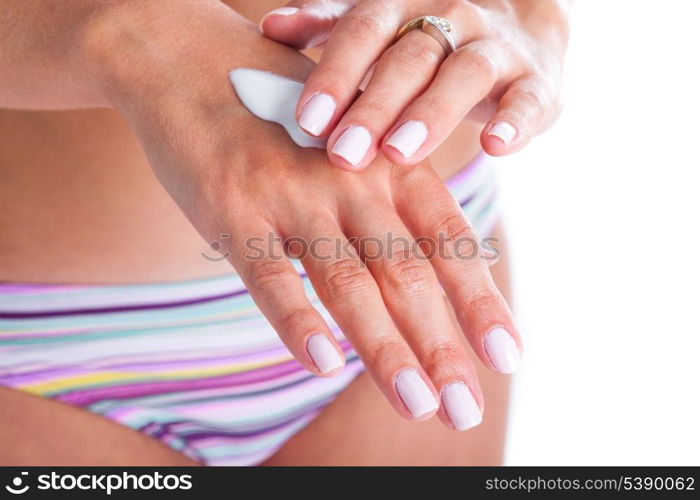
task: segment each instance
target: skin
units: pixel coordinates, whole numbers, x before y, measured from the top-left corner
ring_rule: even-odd
[[[465,432],[457,433],[447,428],[436,418],[417,424],[399,417],[366,372],[359,376],[307,426],[288,441],[280,450],[261,465],[289,466],[308,465],[495,465],[502,463],[508,405],[509,383],[510,378],[477,365],[477,371],[488,403],[482,424]],[[158,441],[86,411],[51,400],[0,387],[0,463],[7,465],[177,466],[197,464]],[[502,242],[499,248],[504,256],[492,267],[492,271],[504,294],[509,297],[507,251]],[[493,234],[503,242],[503,231],[498,227]]]
[[[290,10],[271,11],[260,24],[267,36],[299,48],[324,42],[324,52],[319,64],[307,80],[298,104],[298,118],[312,97],[319,94],[330,96],[337,106],[328,124],[320,132],[306,129],[310,133],[328,137],[329,160],[341,168],[354,170],[367,167],[380,152],[396,165],[413,165],[423,160],[440,145],[466,116],[482,122],[481,143],[485,152],[496,156],[510,154],[523,148],[531,138],[549,125],[559,113],[562,62],[567,38],[567,14],[569,2],[565,0],[486,0],[476,1],[454,0],[332,0],[294,0],[287,5],[300,9],[292,14]],[[415,29],[394,43],[395,34],[407,21],[427,13],[451,21],[457,50],[446,57],[443,47],[431,36]],[[370,132],[372,142],[364,158],[354,165],[333,152],[334,145],[350,126],[361,126]],[[427,130],[427,138],[408,158],[387,142],[393,133],[408,121],[419,121]],[[499,136],[497,125],[505,123],[514,129],[514,138]],[[369,71],[372,75],[361,96],[355,100],[356,90]]]
[[[268,234],[260,228],[294,234],[307,227],[323,236],[339,230],[343,214],[361,212],[369,204],[383,209],[383,218],[400,231],[435,230],[434,225],[400,206],[399,196],[409,190],[444,202],[443,210],[455,213],[435,173],[426,163],[408,172],[381,160],[357,177],[327,168],[322,153],[296,149],[276,127],[254,120],[232,102],[231,89],[199,75],[224,73],[235,66],[267,67],[302,81],[313,69],[311,62],[271,42],[264,42],[250,25],[216,3],[182,2],[182,10],[153,5],[135,15],[131,2],[113,2],[106,12],[80,2],[43,19],[27,1],[27,18],[44,25],[46,38],[61,49],[62,59],[43,47],[22,43],[22,38],[8,29],[15,51],[29,50],[41,66],[0,51],[0,65],[12,65],[11,79],[0,89],[0,107],[61,109],[103,106],[117,109],[52,112],[0,111],[0,126],[8,146],[0,149],[0,166],[9,182],[3,183],[0,242],[0,266],[5,280],[59,282],[141,281],[185,278],[224,273],[227,267],[201,261],[203,243],[226,231],[234,235],[234,246],[251,235]],[[303,452],[326,435],[329,417],[335,430],[363,421],[352,408],[361,397],[373,411],[364,413],[378,429],[397,420],[395,412],[409,418],[390,381],[398,368],[427,360],[436,350],[421,348],[420,332],[394,328],[390,318],[407,312],[378,307],[392,282],[379,269],[364,271],[352,261],[364,278],[363,308],[371,309],[371,324],[352,325],[352,300],[335,301],[327,289],[326,301],[364,353],[380,391],[363,375],[336,402],[302,433],[308,443],[284,447],[297,461],[314,460]],[[65,405],[2,389],[0,408],[22,408],[23,412],[0,411],[1,427],[19,431],[2,433],[3,459],[9,463],[68,463],[81,457],[88,463],[102,463],[98,446],[75,448],[76,439],[45,447],[33,439],[27,455],[16,451],[27,446],[22,421],[42,420],[50,413],[70,437],[71,422],[79,422],[84,439],[125,441],[123,453],[113,452],[124,463],[138,463],[136,452],[159,463],[179,463],[160,445],[119,426]],[[284,263],[267,264],[254,270],[241,260],[235,262],[265,312],[290,348],[311,371],[316,370],[302,347],[307,332],[328,330],[298,291],[298,285]],[[420,270],[420,277],[430,280],[422,298],[433,305],[431,320],[442,337],[436,339],[455,359],[419,369],[435,393],[447,380],[464,379],[483,405],[471,356],[448,308],[437,293],[437,272],[409,259],[400,259],[398,265]],[[458,304],[480,303],[467,294],[485,291],[493,298],[496,316],[458,309],[457,317],[472,333],[482,359],[483,347],[478,345],[484,318],[506,325],[517,336],[509,312],[484,266],[469,269],[467,291],[454,284]],[[494,418],[502,424],[505,413],[505,377],[490,373],[484,379],[495,400]],[[436,170],[446,175],[466,161],[453,151],[438,152]],[[374,354],[383,349],[363,341],[368,329],[390,340],[389,363]],[[191,39],[201,43],[177,46],[169,35],[174,26],[191,30]],[[338,446],[338,460],[363,457],[349,452],[363,441]],[[222,45],[242,48],[242,54],[212,55],[209,47]],[[322,214],[309,201],[330,184],[337,191],[324,193]],[[255,149],[238,133],[267,138],[259,143],[280,145]],[[488,426],[495,449],[500,449],[503,425]],[[285,175],[285,189],[255,180]],[[285,289],[284,300],[266,289],[265,279]],[[418,443],[406,429],[397,442],[410,448]],[[17,25],[25,11],[16,6],[8,25]],[[136,49],[148,46],[146,54],[165,54],[164,60],[152,60]],[[375,231],[369,221],[357,222],[359,231]],[[325,285],[324,269],[317,269],[314,280]],[[203,137],[184,147],[179,137]],[[235,7],[253,19],[257,16],[244,5]],[[381,462],[381,453],[367,453],[366,459]],[[252,222],[262,206],[269,209],[264,217]],[[29,195],[37,200],[29,211],[24,206]],[[307,219],[284,218],[289,213],[303,214]],[[150,33],[149,41],[132,37],[140,33]],[[473,131],[465,124],[461,143]],[[437,435],[432,422],[424,436]],[[436,461],[444,451],[435,442]],[[286,205],[277,207],[269,200],[285,200]],[[56,191],[57,181],[72,188]],[[307,170],[291,169],[290,165],[305,164]],[[392,404],[378,404],[382,393]],[[115,26],[128,26],[129,30],[111,30]],[[451,425],[441,410],[443,424]]]

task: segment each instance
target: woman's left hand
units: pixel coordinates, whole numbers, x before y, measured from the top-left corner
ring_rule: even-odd
[[[410,0],[293,0],[287,7],[269,12],[260,23],[266,36],[300,49],[325,44],[320,62],[308,79],[297,106],[297,121],[311,135],[328,136],[328,153],[330,160],[341,168],[353,170],[367,166],[380,150],[393,164],[414,165],[424,159],[446,139],[459,122],[468,116],[485,124],[481,136],[482,148],[491,155],[506,155],[523,148],[531,138],[550,124],[559,114],[562,61],[567,37],[567,0]],[[417,28],[395,42],[397,31],[408,21],[426,14],[449,20],[457,50],[447,56],[437,39]],[[357,89],[371,70],[371,76],[361,96],[357,97]]]

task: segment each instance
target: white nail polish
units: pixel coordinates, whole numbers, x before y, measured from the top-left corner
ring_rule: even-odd
[[[438,408],[438,404],[430,390],[423,379],[415,369],[404,369],[398,373],[395,379],[395,385],[401,399],[415,419],[434,411]]]
[[[502,373],[507,374],[513,373],[518,367],[520,360],[520,352],[516,343],[512,336],[503,327],[496,327],[487,334],[485,338],[485,349],[496,370]]]
[[[332,153],[341,157],[353,166],[357,166],[364,158],[367,153],[372,141],[372,137],[367,129],[361,126],[353,125],[346,129],[336,141],[332,148]]]
[[[411,120],[406,122],[393,132],[385,144],[398,150],[405,158],[409,158],[414,155],[423,144],[428,134],[428,129],[422,121]]]
[[[311,336],[307,341],[307,351],[317,367],[323,374],[328,373],[344,365],[343,359],[327,336],[319,333]]]
[[[319,135],[325,130],[332,118],[335,112],[336,104],[332,97],[323,93],[318,93],[311,97],[304,106],[300,115],[299,122],[300,127],[310,134],[315,135]]]
[[[515,137],[517,133],[517,129],[511,124],[507,122],[499,122],[491,127],[487,135],[498,137],[507,147]]]
[[[269,16],[273,15],[290,16],[296,14],[301,9],[294,7],[283,7],[281,8],[275,9],[271,11],[264,15],[263,19]]]
[[[463,382],[454,382],[444,387],[441,396],[446,412],[452,423],[457,430],[463,431],[478,425],[482,420],[482,413],[470,389]]]
[[[260,31],[264,32],[263,27],[264,22],[269,16],[273,16],[277,15],[282,16],[290,16],[296,14],[300,9],[293,7],[284,7],[282,8],[275,9],[267,13],[260,19],[259,26]]]

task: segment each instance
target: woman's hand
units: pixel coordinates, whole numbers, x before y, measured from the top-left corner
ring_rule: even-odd
[[[313,63],[298,52],[258,35],[257,30],[219,2],[178,2],[167,8],[150,1],[134,11],[123,3],[94,21],[85,46],[106,97],[123,112],[140,139],[158,178],[207,242],[223,233],[230,234],[231,261],[261,309],[295,357],[310,371],[319,375],[334,375],[343,364],[342,353],[324,319],[306,299],[300,277],[284,253],[303,252],[301,260],[319,296],[397,411],[406,417],[424,419],[435,413],[442,396],[441,418],[449,425],[463,430],[479,422],[484,400],[461,333],[454,328],[440,284],[444,288],[472,348],[489,368],[511,372],[520,356],[520,341],[506,303],[492,282],[485,259],[471,255],[476,237],[451,195],[426,163],[405,170],[379,158],[360,174],[330,168],[323,150],[297,148],[280,126],[256,119],[238,101],[228,81],[228,71],[240,66],[271,71],[302,81],[313,69]],[[426,241],[442,242],[443,254],[428,261],[424,254]],[[281,241],[292,238],[297,242],[286,247]],[[423,237],[423,250],[413,243]]]
[[[413,165],[423,160],[444,141],[461,120],[467,116],[485,123],[481,137],[483,149],[492,156],[510,154],[524,147],[530,139],[555,119],[559,112],[561,67],[567,35],[565,0],[481,0],[293,0],[287,7],[269,12],[260,25],[268,37],[300,49],[325,43],[320,62],[307,81],[297,107],[298,123],[311,135],[328,136],[328,156],[338,167],[355,170],[369,166],[380,150],[392,162],[399,165]],[[441,17],[451,22],[457,50],[446,58],[443,47],[430,35],[416,29],[394,42],[398,30],[411,19],[426,15]],[[356,99],[358,88],[370,72],[371,76],[362,95]]]

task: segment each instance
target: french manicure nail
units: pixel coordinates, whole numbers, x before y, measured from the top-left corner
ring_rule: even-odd
[[[312,135],[318,135],[326,129],[335,112],[336,104],[332,97],[323,93],[318,93],[311,97],[304,106],[300,115],[299,122],[300,127]]]
[[[517,133],[517,129],[511,124],[505,121],[497,123],[491,127],[487,135],[498,137],[507,147],[515,137]]]
[[[331,152],[341,157],[354,166],[358,165],[366,155],[372,141],[371,135],[367,129],[361,126],[353,125],[346,129],[337,140],[333,146]]]
[[[443,388],[441,396],[447,414],[456,429],[462,431],[473,427],[482,422],[482,413],[470,389],[463,382],[453,382]]]
[[[421,121],[411,120],[406,122],[393,132],[385,144],[398,150],[405,158],[409,158],[414,155],[423,144],[428,134],[427,126]]]
[[[395,385],[401,399],[414,417],[417,418],[434,411],[438,408],[438,404],[430,390],[423,379],[415,369],[404,369],[398,373],[395,379]]]
[[[327,336],[319,333],[311,336],[307,341],[307,351],[317,367],[323,374],[328,373],[344,365],[343,359]]]
[[[513,373],[517,368],[520,361],[520,352],[514,339],[503,327],[496,327],[487,334],[485,340],[485,349],[491,362],[498,371],[505,374]]]

